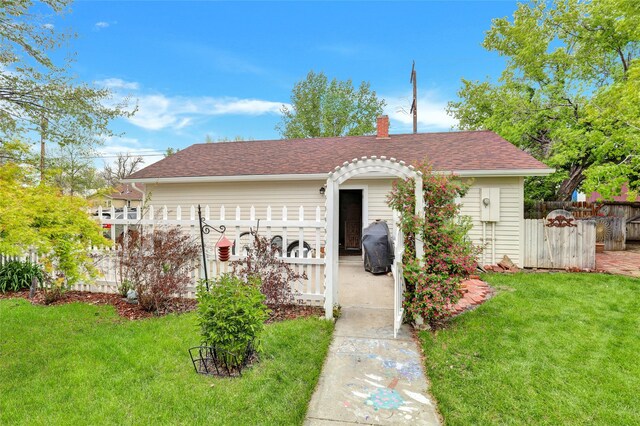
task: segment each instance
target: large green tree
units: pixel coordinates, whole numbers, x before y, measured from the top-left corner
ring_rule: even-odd
[[[330,81],[323,72],[317,73],[310,71],[306,78],[295,85],[291,95],[291,107],[283,106],[281,110],[282,114],[282,120],[276,128],[283,138],[306,138],[362,135],[374,133],[375,129],[376,117],[382,113],[385,102],[377,98],[376,92],[371,90],[369,82],[362,82],[356,90],[351,80],[341,81],[334,78]]]
[[[537,0],[519,4],[511,20],[505,18],[495,19],[483,43],[484,47],[506,58],[506,67],[497,82],[464,80],[458,95],[461,100],[449,103],[449,112],[459,120],[459,127],[463,129],[490,129],[558,170],[547,179],[536,178],[528,181],[527,190],[528,198],[568,200],[575,189],[581,188],[587,192],[597,190],[607,198],[618,194],[623,183],[628,182],[633,196],[640,190],[640,31],[640,2],[624,0],[600,0],[596,1],[560,0],[550,1]]]
[[[72,0],[44,0],[36,3],[31,0],[3,0],[0,11],[0,138],[5,141],[17,138],[24,140],[44,138],[50,143],[55,143],[59,145],[97,143],[104,137],[113,134],[107,125],[115,117],[129,115],[126,104],[113,102],[109,91],[76,81],[70,70],[71,60],[56,63],[51,58],[51,53],[57,50],[61,55],[67,52],[59,50],[75,35],[56,31],[54,26],[46,20],[47,14],[59,15],[67,11]]]

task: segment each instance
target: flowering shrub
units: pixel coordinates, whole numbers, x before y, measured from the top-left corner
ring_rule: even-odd
[[[424,163],[416,168],[422,172],[425,211],[423,217],[415,216],[415,182],[411,179],[395,182],[386,202],[390,207],[401,213],[400,227],[405,237],[405,251],[403,256],[404,274],[406,285],[405,308],[409,315],[422,317],[429,325],[435,325],[450,315],[449,306],[455,304],[461,296],[459,285],[463,278],[469,275],[476,267],[475,259],[478,251],[466,237],[470,224],[468,219],[459,217],[459,207],[455,199],[463,196],[469,188],[453,176],[433,173],[431,167]],[[415,237],[424,242],[424,257],[417,260],[415,250]]]

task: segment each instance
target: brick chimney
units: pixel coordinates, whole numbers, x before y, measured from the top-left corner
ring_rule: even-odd
[[[389,119],[388,115],[385,115],[377,117],[377,139],[389,139]]]

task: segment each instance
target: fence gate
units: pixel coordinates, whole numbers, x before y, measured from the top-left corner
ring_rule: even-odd
[[[404,249],[404,238],[401,229],[401,226],[396,222],[394,240],[394,260],[392,266],[392,273],[394,281],[394,337],[395,339],[402,324],[404,309],[403,311],[404,288],[405,286],[403,274],[403,267],[402,265]]]
[[[555,210],[545,219],[525,219],[524,248],[525,246],[523,267],[534,268],[559,269],[571,268],[588,269],[595,269],[596,223],[592,220],[575,220],[569,212]]]

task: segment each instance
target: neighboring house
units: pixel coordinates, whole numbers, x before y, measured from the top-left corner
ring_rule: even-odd
[[[452,132],[388,135],[388,117],[380,117],[378,121],[378,135],[305,139],[195,144],[131,175],[125,182],[145,185],[146,191],[151,194],[150,204],[156,207],[167,206],[168,211],[175,211],[179,206],[208,205],[215,212],[223,205],[231,212],[237,205],[246,213],[253,205],[256,218],[265,218],[268,205],[277,211],[285,206],[295,212],[301,205],[310,216],[319,205],[325,218],[327,197],[338,187],[338,205],[327,216],[327,224],[338,222],[337,235],[341,254],[348,250],[358,251],[362,228],[377,219],[386,220],[393,228],[393,213],[385,202],[393,181],[412,165],[428,159],[437,172],[454,173],[473,185],[463,200],[461,213],[470,217],[473,223],[469,236],[475,244],[485,247],[480,263],[494,263],[507,254],[515,264],[520,265],[523,259],[523,221],[524,177],[549,175],[553,170],[491,131]],[[331,171],[341,174],[340,181],[328,179]],[[370,160],[355,161],[364,157]]]
[[[573,192],[571,201],[578,202],[591,202],[589,203],[598,202],[608,201],[625,202],[640,202],[640,197],[636,196],[632,198],[629,193],[628,184],[626,183],[621,186],[619,196],[613,196],[611,200],[605,200],[600,193],[595,191],[588,195],[584,193],[577,190]]]
[[[628,192],[628,188],[627,184],[623,184],[620,190],[621,195],[613,197],[613,201],[619,201],[623,202],[630,201],[640,201],[637,196],[631,200]],[[589,197],[585,197],[585,201],[592,202],[603,201],[603,197],[597,192],[592,192]]]
[[[141,184],[123,183],[116,186],[113,192],[103,195],[95,195],[89,198],[92,204],[96,207],[101,206],[104,208],[109,208],[114,207],[117,211],[125,207],[130,208],[137,208],[141,206],[143,202],[145,194],[145,186]]]

